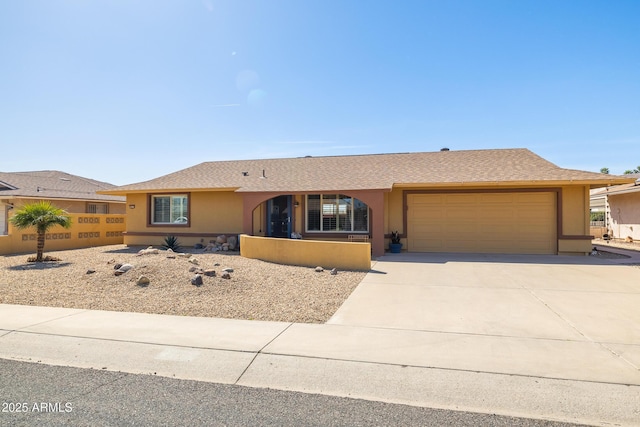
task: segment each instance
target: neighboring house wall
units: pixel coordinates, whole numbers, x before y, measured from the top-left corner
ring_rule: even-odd
[[[629,236],[635,240],[640,240],[640,192],[629,193],[616,195],[614,194],[608,196],[608,202],[609,206],[608,213],[608,228],[612,233],[614,238],[624,239]]]
[[[46,236],[45,251],[63,250],[106,245],[123,244],[123,233],[126,228],[125,216],[121,214],[93,214],[71,213],[72,228],[65,229],[59,226],[52,227]],[[19,230],[9,224],[9,235],[0,236],[0,255],[35,252],[36,248],[36,230],[31,228]]]

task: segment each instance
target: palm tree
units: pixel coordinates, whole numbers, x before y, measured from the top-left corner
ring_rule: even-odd
[[[46,232],[53,226],[58,225],[67,228],[71,228],[71,219],[66,211],[56,207],[46,200],[24,205],[12,216],[9,218],[9,222],[18,229],[23,229],[35,227],[37,231],[37,247],[36,262],[43,262],[43,252]]]

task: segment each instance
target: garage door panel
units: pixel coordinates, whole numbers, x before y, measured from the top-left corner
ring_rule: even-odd
[[[420,194],[413,194],[408,196],[408,249],[412,251],[435,252],[477,252],[500,253],[542,253],[547,254],[556,252],[556,217],[555,192],[515,192],[511,193]]]
[[[477,199],[477,195],[471,194],[448,194],[441,200],[447,205],[456,205],[474,203]]]
[[[477,216],[475,212],[465,209],[457,209],[449,208],[446,212],[446,220],[469,221],[475,221]]]

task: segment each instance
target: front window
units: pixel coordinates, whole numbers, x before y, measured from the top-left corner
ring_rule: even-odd
[[[345,195],[335,194],[331,195],[307,195],[306,232],[368,232],[368,208],[366,204],[359,200]]]
[[[189,223],[188,208],[188,196],[185,194],[179,194],[175,195],[158,195],[152,196],[152,224],[176,224],[185,225]]]

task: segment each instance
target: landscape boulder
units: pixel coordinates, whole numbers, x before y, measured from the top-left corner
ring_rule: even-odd
[[[119,276],[134,268],[134,266],[130,264],[123,264],[116,270],[115,270],[114,274],[117,276]]]
[[[148,248],[138,251],[137,256],[152,254],[158,254],[159,252],[159,250],[150,246]]]
[[[191,278],[191,284],[195,286],[201,286],[203,283],[202,275],[198,274],[197,274]]]
[[[237,247],[237,237],[235,236],[227,236],[228,250],[235,251]]]

